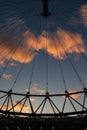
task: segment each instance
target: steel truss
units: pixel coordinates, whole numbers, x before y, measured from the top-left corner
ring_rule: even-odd
[[[15,115],[15,116],[17,115],[31,117],[56,117],[61,118],[69,116],[74,116],[81,117],[87,114],[87,107],[86,103],[87,93],[87,89],[85,88],[81,91],[75,92],[71,92],[65,91],[65,93],[59,94],[50,94],[47,92],[46,94],[42,95],[31,94],[28,92],[25,94],[19,93],[15,93],[11,90],[10,89],[7,93],[7,91],[4,91],[0,90],[0,92],[2,96],[0,98],[0,112],[1,114],[10,115]],[[36,97],[40,98],[44,98],[43,99],[35,109],[34,106],[33,106],[31,98],[36,98]],[[60,97],[63,99],[63,103],[61,109],[61,111],[58,105],[56,105],[55,101],[52,100],[52,98],[56,98],[58,101]],[[72,96],[74,95],[78,95],[78,94],[82,95],[83,99],[82,98],[82,102],[79,101]],[[67,106],[67,102],[69,102],[69,103],[73,109],[74,110],[70,112],[69,110],[65,111],[65,107]],[[26,102],[28,102],[27,105],[30,109],[32,111],[27,112],[23,112],[24,107],[26,106]],[[44,110],[47,105],[48,105],[48,101],[49,103],[50,108],[52,111],[50,114],[49,111],[48,109],[45,113]],[[21,97],[18,99],[20,99],[19,101],[14,101],[13,97]],[[18,107],[19,107],[20,103],[21,105],[19,109],[19,110],[14,109]],[[79,111],[77,106],[77,104],[80,108]],[[13,103],[15,102],[15,104]]]

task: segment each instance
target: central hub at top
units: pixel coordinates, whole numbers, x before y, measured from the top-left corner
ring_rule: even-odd
[[[41,15],[45,17],[48,17],[50,14],[48,7],[48,0],[42,0],[42,4],[43,8],[42,13]]]

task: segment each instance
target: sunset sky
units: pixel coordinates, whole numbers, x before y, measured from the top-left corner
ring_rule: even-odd
[[[50,94],[57,93],[64,93],[65,89],[63,80],[65,80],[65,85],[67,90],[71,92],[76,91],[82,90],[82,88],[87,86],[87,4],[86,0],[49,0],[49,12],[52,14],[46,18],[41,16],[42,10],[42,0],[0,0],[0,78],[0,89],[7,91],[13,87],[13,92],[26,93],[30,86],[31,93],[40,94],[44,94],[47,89],[47,81],[48,83],[48,90]],[[62,68],[63,75],[60,73]],[[47,64],[49,65],[47,69]],[[81,78],[78,78],[78,74],[79,76]],[[84,86],[81,84],[84,83]],[[33,72],[32,70],[33,67]],[[77,98],[79,97],[74,97]],[[48,63],[47,62],[48,59]],[[34,103],[34,99],[33,100]]]

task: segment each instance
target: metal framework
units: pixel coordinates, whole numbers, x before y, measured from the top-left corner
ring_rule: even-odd
[[[73,92],[71,93],[67,91],[64,92],[66,93],[58,94],[51,94],[47,93],[44,95],[35,95],[31,94],[28,92],[25,94],[17,93],[13,93],[12,90],[7,91],[9,92],[3,91],[0,90],[0,94],[2,95],[0,98],[0,104],[3,104],[0,107],[0,113],[7,115],[15,115],[15,116],[17,115],[31,117],[55,117],[59,118],[68,116],[77,116],[82,117],[87,114],[87,106],[86,102],[87,94],[87,89],[83,88],[85,89],[83,91]],[[42,101],[40,101],[38,106],[35,109],[32,103],[32,98],[37,98],[35,97],[42,98],[43,98]],[[60,109],[58,105],[56,105],[55,101],[52,100],[54,99],[51,99],[56,97],[58,102],[59,98],[63,99],[63,103],[61,109]],[[67,104],[68,101],[73,109],[73,111],[71,112],[67,110],[66,112],[65,109],[65,108]],[[79,101],[74,98],[73,95],[78,95],[79,93],[82,97],[83,96],[82,102]],[[49,107],[48,106],[47,100],[49,103],[51,111],[52,110],[50,114],[48,109],[47,112],[44,112],[45,107]],[[23,110],[26,105],[29,109],[30,108],[29,112],[23,112]],[[17,102],[15,101],[14,100],[14,95],[16,98],[20,96],[20,100]],[[15,109],[21,104],[21,108],[20,106],[19,110]],[[79,111],[78,108],[78,107],[80,107]],[[15,102],[15,104],[13,103]]]
[[[24,129],[33,130],[37,129],[36,128],[36,126],[38,130],[42,130],[51,128],[51,130],[57,130],[59,127],[61,130],[63,124],[65,129],[66,128],[68,127],[65,125],[68,124],[70,130],[71,128],[71,123],[70,126],[69,126],[68,121],[70,122],[72,119],[72,128],[74,128],[73,126],[75,125],[76,126],[74,127],[79,129],[79,124],[82,123],[82,128],[86,128],[87,116],[87,89],[84,84],[81,77],[80,77],[79,73],[76,68],[72,61],[68,56],[64,47],[59,38],[60,45],[65,55],[73,69],[79,80],[81,85],[83,88],[84,89],[80,91],[70,92],[67,90],[66,83],[62,67],[60,60],[58,60],[59,64],[60,71],[62,79],[64,86],[65,91],[64,93],[50,94],[48,90],[48,55],[46,58],[46,63],[47,79],[46,83],[47,87],[46,89],[46,93],[41,95],[39,94],[32,94],[30,91],[31,88],[30,88],[32,80],[33,73],[35,61],[35,59],[34,58],[32,68],[31,70],[29,88],[28,90],[25,94],[21,93],[14,93],[13,90],[15,84],[19,76],[22,69],[23,69],[24,63],[21,66],[18,72],[14,82],[10,90],[8,91],[0,90],[0,129],[6,130],[13,129],[13,127],[14,125],[16,130],[21,130],[23,126],[21,127],[22,122],[27,128],[24,127]],[[50,14],[48,6],[48,0],[42,0],[42,6],[43,6],[41,15],[47,18]],[[21,47],[21,39],[19,43],[17,46],[17,48],[11,50],[13,51],[8,53],[9,56],[9,53],[12,53],[11,57],[9,58],[7,63],[0,75],[0,79],[7,68],[13,55],[14,55],[17,50],[20,45]],[[54,43],[55,48],[58,58],[58,52],[55,41]],[[83,58],[87,61],[87,60],[83,53],[82,54]],[[46,40],[46,51],[48,46],[48,45]],[[33,103],[32,99],[35,100],[36,104]],[[80,98],[75,98],[75,97],[79,97]],[[47,30],[47,26],[46,24],[46,28]],[[23,60],[26,60],[26,56],[25,59]],[[18,120],[23,119],[20,121]],[[79,49],[81,49],[80,46]],[[11,33],[10,31],[9,34]],[[47,39],[47,34],[46,37]],[[37,49],[37,44],[36,47]],[[70,109],[67,108],[69,107]],[[5,123],[2,122],[4,121]]]

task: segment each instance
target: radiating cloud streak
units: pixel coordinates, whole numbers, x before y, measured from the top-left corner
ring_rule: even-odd
[[[52,33],[46,32],[47,31],[42,32],[42,34],[38,37],[38,41],[34,35],[32,36],[33,38],[33,41],[32,38],[28,36],[31,34],[30,33],[30,31],[28,35],[28,31],[25,36],[26,42],[26,43],[28,46],[29,47],[30,47],[37,51],[42,50],[44,50],[48,52],[49,54],[58,59],[63,59],[67,56],[65,56],[65,52],[71,54],[75,53],[78,54],[83,53],[81,52],[86,53],[86,49],[84,45],[84,41],[82,39],[81,35],[77,33],[71,33],[71,32],[60,29],[59,28],[56,32]]]
[[[52,47],[53,48],[51,45],[47,48],[49,49],[49,53],[54,53],[52,55],[56,57],[56,58],[63,59],[67,56],[66,55],[65,53],[72,54],[74,53],[79,54],[82,52],[85,53],[86,51],[85,52],[85,47],[83,41],[81,37],[78,33],[74,33],[74,34],[64,30],[59,29],[59,31],[58,29],[55,35],[54,33],[54,40],[53,38],[54,42],[55,45],[52,46],[54,46],[54,51],[52,51]],[[51,44],[53,43],[52,38],[51,40]],[[78,45],[79,43],[80,47],[79,49]],[[51,47],[51,51],[50,49]],[[55,49],[56,47],[56,51]]]
[[[2,74],[2,78],[9,80],[12,80],[13,78],[14,77],[10,74]]]
[[[84,26],[87,27],[87,4],[83,5],[82,5],[80,9],[80,11],[83,21]]]
[[[32,32],[28,31],[26,31],[23,35],[23,45],[19,47],[18,45],[13,42],[12,42],[9,40],[5,41],[1,44],[0,45],[0,54],[1,64],[3,64],[3,60],[2,59],[6,60],[7,59],[11,59],[17,61],[21,63],[28,63],[36,56],[36,52],[41,51],[39,50],[44,50],[49,54],[55,58],[58,59],[62,59],[66,58],[65,52],[69,54],[75,54],[86,53],[86,48],[84,44],[84,42],[80,34],[76,33],[72,33],[68,31],[64,30],[63,30],[59,28],[57,31],[52,33],[44,31],[38,36],[34,35]]]
[[[24,49],[23,47],[20,47],[16,44],[15,43],[10,41],[10,40],[7,41],[5,41],[1,44],[0,42],[0,59],[3,61],[2,59],[7,60],[5,59],[10,60],[12,60],[10,59],[17,61],[21,63],[25,62],[26,63],[30,62],[33,58],[34,56],[34,54],[27,50],[26,52],[25,48],[26,48],[26,45]]]

